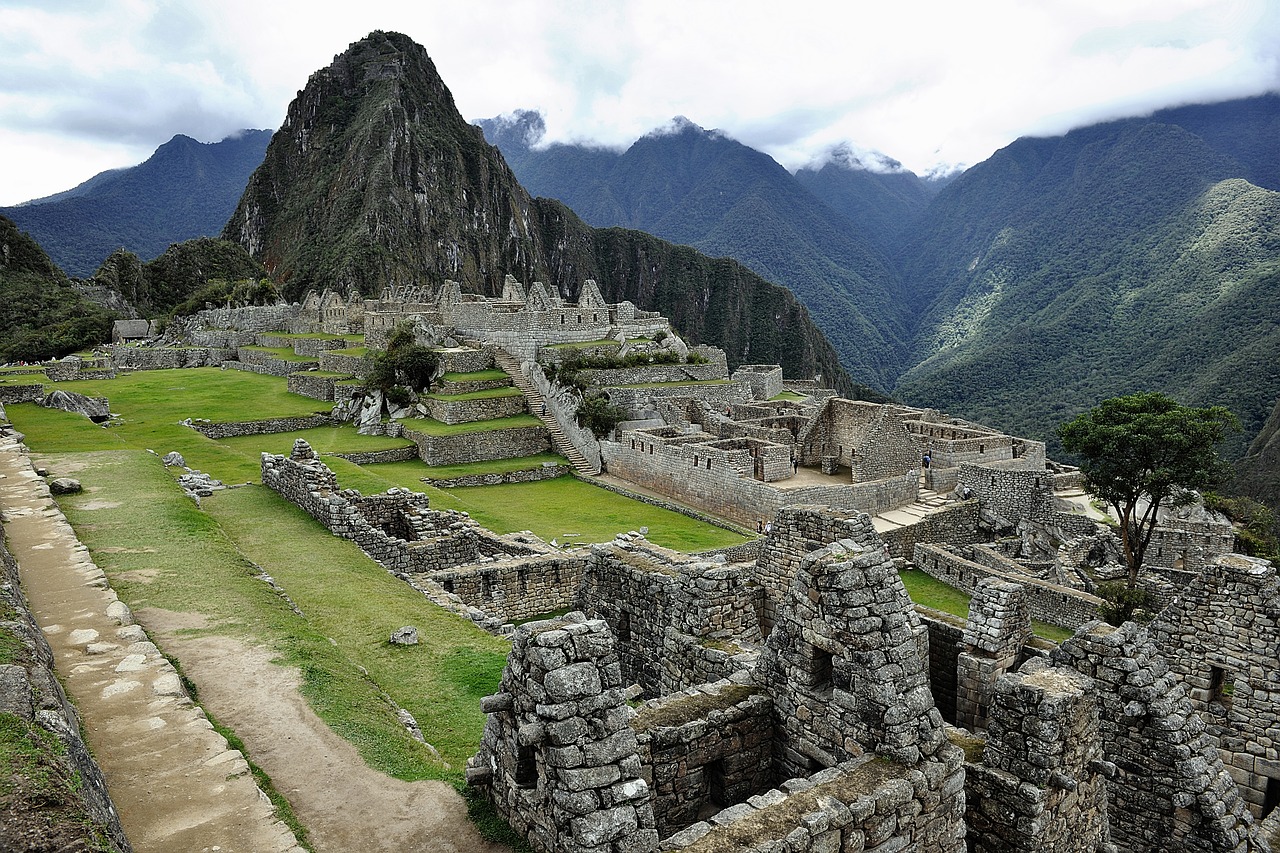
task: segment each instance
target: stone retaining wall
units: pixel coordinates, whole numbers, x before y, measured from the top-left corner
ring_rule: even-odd
[[[428,465],[441,466],[535,455],[551,451],[550,438],[544,425],[485,431],[480,431],[444,436],[435,436],[414,430],[411,422],[405,422],[404,434],[418,446],[420,458]]]
[[[340,425],[329,415],[316,415],[266,419],[258,421],[212,423],[194,422],[189,425],[210,439],[216,439],[241,436],[269,434]]]
[[[956,725],[957,693],[957,657],[963,647],[962,639],[965,626],[965,619],[918,605],[917,612],[928,633],[928,660],[930,684],[935,703],[944,720],[952,725]]]
[[[463,380],[459,381],[447,380],[441,377],[433,384],[433,390],[437,393],[444,395],[457,395],[473,393],[501,388],[510,387],[512,383],[509,377],[503,376],[502,378],[486,380]]]
[[[359,465],[370,465],[394,462],[409,461],[418,459],[418,449],[414,444],[406,447],[374,451],[335,453],[330,455],[345,459]]]
[[[236,359],[236,350],[232,348],[190,346],[184,347],[143,347],[127,345],[112,345],[109,349],[111,359],[117,369],[142,370],[156,370],[220,366],[223,361]]]
[[[313,372],[294,372],[288,374],[287,383],[287,390],[291,393],[327,402],[334,402],[334,389],[337,378],[332,376],[318,376]]]
[[[975,593],[978,583],[985,578],[994,578],[1023,586],[1032,616],[1042,621],[1072,630],[1097,619],[1102,599],[1084,592],[1043,581],[1024,574],[1011,574],[970,560],[941,546],[917,543],[913,556],[913,562],[916,568],[937,579],[970,595]]]
[[[0,384],[0,403],[14,404],[28,402],[34,402],[41,399],[45,396],[45,385],[37,383],[33,384],[14,385]]]
[[[524,396],[518,393],[506,396],[474,399],[442,399],[431,396],[422,396],[419,403],[426,408],[428,417],[443,423],[453,425],[509,417],[527,412],[526,402]]]
[[[973,500],[953,504],[926,516],[913,524],[882,532],[880,535],[891,555],[911,560],[917,542],[945,542],[955,544],[970,544],[983,540],[978,525],[980,512],[978,502]]]
[[[663,386],[630,387],[610,386],[606,390],[610,402],[635,416],[651,407],[654,401],[670,398],[692,398],[702,400],[714,407],[722,408],[750,400],[750,387],[744,382],[727,382],[723,384],[711,384],[694,386],[674,384]]]
[[[669,569],[653,561],[610,559],[609,546],[594,546],[595,554],[585,573],[575,601],[577,608],[605,621],[616,640],[616,648],[625,684],[638,684],[648,696],[659,696],[663,671],[661,656],[666,631],[677,593],[677,576]]]
[[[272,353],[241,346],[237,351],[237,359],[242,363],[262,368],[262,372],[272,375],[284,377],[293,372],[319,368],[319,361],[300,361],[281,359]]]
[[[0,523],[0,608],[7,614],[0,626],[0,635],[5,641],[7,663],[0,665],[0,712],[16,717],[16,727],[25,730],[14,737],[25,739],[27,732],[41,748],[45,769],[63,779],[75,779],[76,804],[60,803],[60,811],[72,813],[97,835],[104,836],[104,850],[127,853],[132,850],[109,794],[103,774],[81,736],[81,720],[54,673],[54,654],[38,625],[21,590],[18,565],[5,546],[3,527]],[[31,849],[26,844],[40,845],[41,837],[19,839],[0,830],[0,847],[11,841],[17,846],[8,849]],[[57,741],[58,747],[48,749],[50,739]]]
[[[345,355],[327,351],[319,354],[319,369],[328,372],[343,373],[358,376],[362,376],[366,368],[365,362],[366,356]]]
[[[572,469],[568,465],[543,463],[539,467],[498,473],[477,474],[446,478],[436,478],[429,476],[422,478],[423,482],[438,488],[448,488],[533,482],[560,477],[570,473]],[[413,448],[413,458],[417,458],[417,448]]]

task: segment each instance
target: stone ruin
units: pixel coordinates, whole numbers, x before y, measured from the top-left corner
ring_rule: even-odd
[[[1276,818],[1260,825],[1269,794],[1250,777],[1266,769],[1262,684],[1273,681],[1275,574],[1244,558],[1222,559],[1184,603],[1147,628],[1089,622],[1059,648],[1031,637],[1029,607],[1021,585],[993,576],[979,580],[969,619],[954,629],[910,604],[894,561],[866,519],[809,509],[775,530],[753,566],[671,555],[643,541],[595,546],[575,601],[581,613],[518,628],[500,693],[484,702],[490,721],[467,775],[537,850],[1028,851],[1266,851]],[[1200,715],[1213,675],[1182,675],[1189,665],[1153,638],[1222,604],[1219,598],[1237,598],[1235,622],[1257,624],[1256,669],[1238,664],[1229,682],[1255,728],[1232,732],[1229,715],[1215,729]],[[1192,650],[1201,670],[1239,654],[1250,640],[1238,636],[1226,651]],[[692,645],[717,648],[716,665],[697,669],[682,653]],[[941,670],[952,677],[950,712],[934,704]],[[763,585],[773,586],[770,624],[762,631]],[[569,636],[590,636],[590,667]],[[586,721],[597,707],[615,715],[608,726]],[[618,700],[627,694],[650,697],[633,711]],[[676,670],[703,673],[706,681],[666,676]],[[599,748],[599,738],[611,738],[622,752]],[[1202,633],[1206,646],[1217,648],[1220,636]],[[814,538],[850,533],[823,546]]]

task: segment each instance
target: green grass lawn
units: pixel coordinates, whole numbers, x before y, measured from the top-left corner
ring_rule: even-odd
[[[206,513],[185,497],[154,457],[136,450],[48,457],[45,464],[74,470],[87,492],[62,500],[66,514],[123,600],[136,609],[148,607],[204,614],[210,622],[200,631],[233,635],[264,643],[279,655],[279,662],[300,669],[308,702],[329,725],[353,743],[371,766],[398,778],[459,780],[466,758],[475,751],[483,724],[478,699],[497,688],[508,645],[434,605],[362,554],[354,543],[333,536],[319,524],[266,488],[251,486],[225,492],[205,501]],[[425,735],[451,767],[446,768],[406,734],[378,690],[415,715]],[[418,647],[391,648],[386,637],[402,624],[418,627],[422,642]],[[306,617],[298,617],[270,587],[255,578],[254,564],[275,578]]]
[[[363,357],[367,355],[369,351],[367,347],[353,347],[350,348],[327,350],[327,352],[342,356],[359,357]]]
[[[112,411],[122,416],[109,427],[96,426],[81,416],[28,404],[6,406],[10,418],[17,428],[28,435],[28,444],[34,451],[56,453],[129,448],[137,450],[151,449],[162,455],[174,450],[181,452],[189,465],[230,483],[258,480],[260,465],[256,454],[211,441],[179,421],[188,418],[204,418],[218,422],[307,415],[330,410],[324,403],[287,392],[286,379],[243,371],[225,371],[215,368],[128,372],[112,380],[87,380],[57,383],[57,388],[110,399]]]
[[[901,573],[901,577],[908,592],[914,603],[964,618],[968,617],[970,601],[969,595],[946,584],[919,570],[909,570]],[[1073,635],[1074,631],[1032,619],[1032,629],[1037,636],[1057,642],[1061,642]]]
[[[805,396],[789,390],[784,390],[784,391],[770,399],[770,401],[800,401],[807,399]]]
[[[306,440],[318,454],[377,451],[412,446],[413,442],[407,439],[384,436],[360,435],[353,424],[331,427],[320,427],[295,431],[262,435],[243,436],[218,439],[217,443],[241,452],[256,456],[262,452],[285,455],[291,451],[294,441],[300,438]]]
[[[440,496],[432,499],[434,507],[463,509],[484,526],[499,532],[513,532],[527,529],[547,540],[586,542],[609,541],[618,533],[648,527],[650,541],[680,551],[693,552],[740,544],[747,541],[746,537],[696,520],[675,512],[635,501],[572,477],[562,477],[533,483],[437,490]]]

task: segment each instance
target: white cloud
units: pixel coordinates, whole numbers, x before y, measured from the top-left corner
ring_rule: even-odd
[[[1074,126],[1173,104],[1251,95],[1280,87],[1280,4],[1254,0],[999,0],[978,4],[939,0],[907,0],[892,4],[694,0],[572,0],[433,0],[415,3],[368,0],[353,4],[248,0],[114,0],[49,4],[0,1],[0,205],[67,189],[100,164],[139,162],[176,132],[211,142],[240,127],[275,127],[309,75],[372,29],[400,30],[426,46],[465,117],[482,118],[531,107],[547,116],[547,141],[589,141],[622,146],[679,115],[767,151],[786,166],[799,166],[840,144],[883,153],[920,172],[938,163],[977,162],[1020,135],[1060,133]]]

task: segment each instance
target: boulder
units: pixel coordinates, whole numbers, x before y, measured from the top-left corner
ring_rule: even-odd
[[[163,458],[163,464],[167,467],[186,467],[185,459],[178,451],[173,451],[166,454]]]
[[[412,626],[405,626],[393,632],[390,636],[389,643],[396,645],[415,645],[419,643],[418,632],[416,628]]]
[[[381,426],[383,403],[383,393],[379,390],[367,391],[363,398],[356,416],[357,432],[363,435],[375,435],[379,433]]]
[[[49,483],[49,489],[51,493],[57,495],[74,494],[82,491],[82,484],[77,480],[70,478],[56,478]]]
[[[97,423],[105,422],[110,419],[109,403],[107,399],[102,397],[92,398],[78,393],[61,390],[54,390],[36,403],[47,408],[54,408],[82,415]]]

